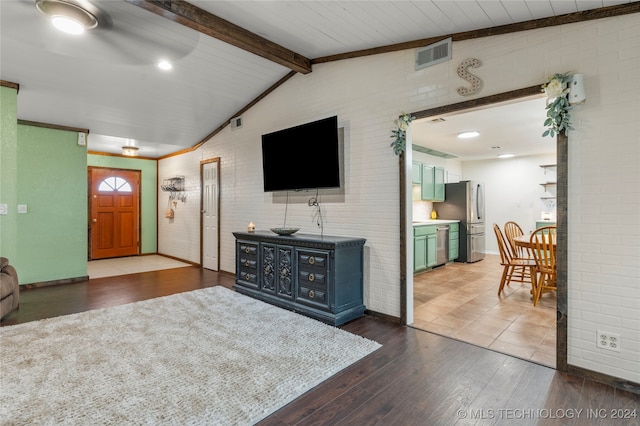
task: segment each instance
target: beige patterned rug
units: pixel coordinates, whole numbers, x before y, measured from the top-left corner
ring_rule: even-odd
[[[115,307],[0,328],[0,424],[139,425],[250,425],[267,416],[329,377],[380,347],[378,343],[236,293],[223,287],[214,287]]]

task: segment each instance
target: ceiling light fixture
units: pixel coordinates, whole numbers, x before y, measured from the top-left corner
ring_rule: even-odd
[[[507,158],[511,158],[515,156],[515,154],[509,153],[504,153],[506,154],[502,154],[498,155],[498,158],[504,159]]]
[[[138,152],[139,148],[134,146],[123,146],[122,149],[122,155],[131,157],[135,157],[138,156]]]
[[[160,69],[166,71],[171,70],[173,67],[171,63],[167,60],[159,60],[156,65]]]
[[[50,18],[55,28],[70,34],[81,34],[86,30],[94,28],[98,26],[98,20],[95,15],[77,4],[61,0],[36,0],[36,6],[39,11]]]
[[[479,136],[480,133],[477,131],[467,131],[463,132],[457,134],[458,138],[464,139],[471,138]]]

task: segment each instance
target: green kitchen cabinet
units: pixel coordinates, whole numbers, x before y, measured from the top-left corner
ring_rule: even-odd
[[[422,164],[422,200],[427,201],[435,201],[439,202],[444,201],[445,195],[444,168]]]
[[[412,166],[412,183],[415,184],[420,185],[422,182],[422,163],[413,161]]]
[[[444,168],[440,167],[434,167],[434,197],[433,201],[441,202],[445,200],[445,173]]]
[[[453,223],[449,225],[449,261],[453,261],[458,258],[459,254],[459,223]]]
[[[414,273],[422,271],[434,266],[437,262],[437,255],[436,226],[430,225],[418,226],[414,227]]]

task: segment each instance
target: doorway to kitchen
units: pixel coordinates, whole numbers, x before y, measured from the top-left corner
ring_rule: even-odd
[[[407,324],[436,333],[561,369],[566,363],[566,321],[556,322],[556,316],[563,319],[565,303],[556,305],[555,300],[548,297],[534,308],[529,294],[530,284],[512,283],[502,297],[498,298],[497,291],[502,269],[497,251],[488,254],[484,260],[476,263],[453,263],[431,271],[413,276],[412,263],[413,259],[412,230],[413,215],[412,198],[405,174],[404,208],[406,220],[404,221],[406,282],[406,302],[403,309]],[[506,103],[511,104],[540,96],[539,85],[521,90],[412,114],[416,119],[415,123],[440,119],[448,114],[456,114],[459,119],[466,113],[483,107],[488,111],[493,107]],[[566,157],[559,148],[556,155],[558,166],[558,181],[565,179]],[[404,166],[400,169],[405,172],[410,170],[413,158],[412,153],[408,152],[403,155]],[[566,300],[566,267],[565,263],[565,281],[559,284],[558,301]],[[562,201],[558,193],[558,213],[566,218],[566,198]],[[492,218],[488,217],[486,228],[487,240],[495,238],[491,230]],[[416,132],[412,123],[410,138],[413,143],[419,142],[420,135]],[[503,126],[510,121],[501,116],[496,126]],[[535,131],[537,138],[541,136],[543,119],[538,123],[539,131]],[[557,146],[561,148],[566,140],[558,137]],[[437,146],[433,151],[446,153],[446,149]],[[466,178],[461,170],[454,173]],[[534,227],[527,224],[525,233]],[[549,139],[555,149],[557,142]],[[525,131],[517,125],[518,131]]]

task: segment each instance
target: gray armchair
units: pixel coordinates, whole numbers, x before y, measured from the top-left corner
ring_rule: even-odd
[[[9,259],[0,256],[0,319],[3,318],[18,307],[19,303],[19,286],[17,273],[14,267],[9,264]]]

